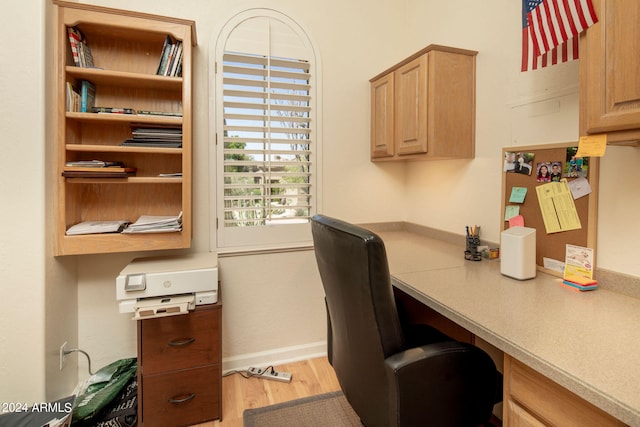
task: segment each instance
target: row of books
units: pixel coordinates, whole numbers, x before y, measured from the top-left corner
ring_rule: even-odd
[[[171,36],[167,35],[164,42],[159,63],[156,74],[164,76],[181,76],[182,68],[182,53],[183,49],[181,41],[174,41]]]
[[[85,80],[81,80],[79,89],[70,82],[66,82],[66,111],[73,112],[91,112],[95,105],[95,85],[89,81]]]
[[[170,35],[167,35],[164,41],[156,74],[164,76],[181,76],[182,70],[182,62],[183,50],[182,41],[173,39]],[[78,27],[67,27],[67,31],[72,55],[75,66],[89,68],[95,68],[92,51],[88,45],[85,37]]]
[[[150,116],[173,117],[182,117],[182,113],[180,112],[152,111],[154,110],[137,110],[132,108],[112,107],[94,107],[90,111],[94,113],[113,114],[126,114],[133,115]]]
[[[77,27],[67,27],[67,31],[70,43],[74,64],[79,67],[93,68],[94,66],[93,58],[91,50],[87,44],[85,37]]]
[[[140,216],[136,222],[132,223],[126,220],[88,221],[82,222],[74,225],[65,231],[67,236],[92,234],[115,233],[131,234],[146,233],[154,233],[177,232],[182,231],[182,212],[177,216],[164,216],[146,215]]]

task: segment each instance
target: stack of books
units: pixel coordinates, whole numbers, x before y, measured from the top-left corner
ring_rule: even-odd
[[[154,233],[177,232],[182,230],[182,212],[177,216],[158,216],[146,215],[140,216],[136,222],[130,225],[121,232],[128,234],[135,233]]]
[[[167,35],[162,49],[160,61],[157,70],[157,75],[168,76],[181,76],[182,66],[182,53],[183,49],[181,40],[174,41],[171,36]]]
[[[92,53],[81,31],[76,27],[67,27],[67,31],[70,43],[71,50],[74,62],[75,65],[79,67],[94,68],[94,65]]]
[[[132,125],[132,138],[125,140],[122,144],[122,146],[136,146],[178,148],[182,147],[182,129],[180,125],[156,125],[152,126],[144,125]]]
[[[598,284],[597,280],[585,277],[584,277],[570,275],[563,278],[562,285],[572,290],[581,291],[581,292],[586,291],[594,290],[598,288]]]
[[[95,160],[91,160],[87,161],[70,161],[65,163],[65,166],[62,172],[62,176],[69,178],[126,178],[133,175],[137,172],[137,169],[132,167],[125,167],[124,163],[118,162]]]

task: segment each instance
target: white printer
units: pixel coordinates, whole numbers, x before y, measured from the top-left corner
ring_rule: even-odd
[[[116,279],[116,296],[119,303],[119,313],[134,313],[133,319],[141,319],[174,315],[185,314],[194,309],[196,305],[217,303],[218,297],[218,278],[217,253],[192,253],[186,255],[166,257],[137,258],[124,268]]]

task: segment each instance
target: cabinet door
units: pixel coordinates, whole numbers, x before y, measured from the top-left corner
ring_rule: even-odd
[[[425,54],[399,68],[394,72],[395,78],[395,137],[396,151],[398,155],[414,154],[427,152],[427,81],[428,56]]]
[[[394,152],[394,145],[393,141],[394,135],[394,73],[390,73],[371,83],[371,157],[376,158],[393,156]]]
[[[581,41],[580,63],[581,81],[581,132],[586,133],[597,133],[640,129],[640,74],[637,69],[640,64],[640,27],[640,2],[616,0],[593,0],[599,21],[587,30]]]

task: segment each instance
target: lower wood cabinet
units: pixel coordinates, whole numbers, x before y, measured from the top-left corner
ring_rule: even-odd
[[[598,408],[589,402],[505,353],[503,373],[504,378],[503,389],[502,424],[505,427],[528,427],[559,426],[592,427],[625,426],[627,425]],[[410,323],[427,324],[436,328],[456,340],[478,345],[476,338],[471,332],[413,298],[413,297],[394,287],[394,293],[399,310]]]
[[[168,426],[187,426],[222,418],[221,385],[221,305],[220,301],[216,304],[199,306],[188,314],[142,320],[138,322],[138,413],[139,425],[155,427]]]
[[[503,413],[503,426],[574,426],[587,427],[624,426],[625,424],[614,418],[585,400],[530,368],[505,353],[504,358],[504,390]]]

